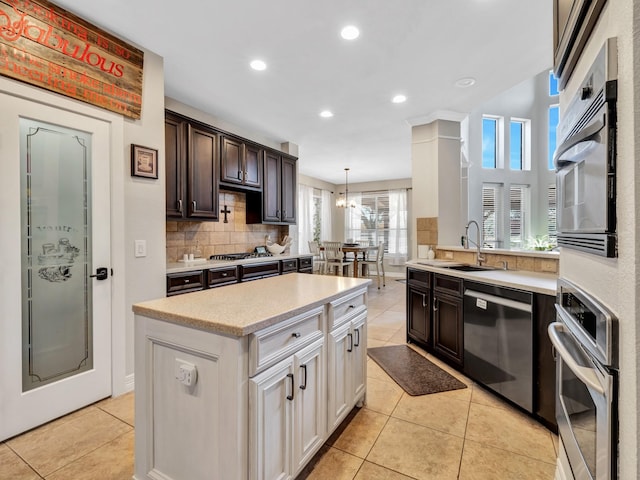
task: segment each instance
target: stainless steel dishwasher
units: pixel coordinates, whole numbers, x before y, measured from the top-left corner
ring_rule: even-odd
[[[469,281],[465,281],[464,302],[464,371],[469,377],[508,399],[529,412],[533,412],[533,348],[532,293]]]

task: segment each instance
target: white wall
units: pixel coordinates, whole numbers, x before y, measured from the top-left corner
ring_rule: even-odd
[[[126,286],[125,311],[117,313],[125,315],[126,321],[125,333],[126,343],[126,370],[127,388],[133,388],[134,356],[134,317],[131,306],[135,303],[165,296],[166,284],[166,226],[165,198],[166,188],[164,145],[164,75],[162,58],[145,50],[144,62],[142,115],[140,120],[125,120],[124,137],[124,148],[121,159],[116,159],[125,163],[122,194],[124,201],[124,232],[118,232],[124,244],[123,260],[124,280]],[[159,150],[159,180],[149,180],[130,176],[130,144],[141,145]],[[139,259],[134,256],[134,240],[147,240],[147,256]],[[111,192],[116,198],[121,192]]]
[[[561,110],[572,98],[590,65],[607,38],[616,36],[618,40],[618,58],[617,197],[617,213],[619,258],[615,259],[606,259],[566,249],[561,249],[560,262],[560,275],[580,285],[607,305],[619,317],[620,359],[620,393],[619,397],[620,457],[619,479],[635,479],[640,477],[640,469],[638,465],[639,431],[638,410],[639,406],[638,373],[639,350],[638,321],[640,314],[638,275],[639,247],[637,229],[640,212],[638,196],[640,192],[639,175],[637,161],[640,156],[640,127],[637,119],[636,108],[640,94],[640,56],[640,40],[637,33],[640,27],[640,4],[631,0],[609,0],[582,57],[565,90],[561,94]]]

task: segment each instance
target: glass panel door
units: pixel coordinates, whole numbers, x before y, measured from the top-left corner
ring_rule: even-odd
[[[91,134],[22,118],[20,122],[21,190],[21,224],[23,366],[22,373],[23,392],[93,369],[92,310],[92,279],[88,276],[92,273],[91,202]]]

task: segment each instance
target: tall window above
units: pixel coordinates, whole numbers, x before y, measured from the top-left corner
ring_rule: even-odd
[[[482,189],[482,226],[484,245],[482,246],[493,248],[500,247],[500,231],[501,229],[500,220],[502,213],[501,201],[503,188],[502,184],[498,184],[484,183]]]
[[[484,116],[482,122],[482,167],[485,168],[493,169],[497,168],[498,150],[498,118],[492,117]]]
[[[550,96],[554,96],[559,94],[558,84],[558,80],[555,76],[551,70],[549,73],[549,94]]]
[[[531,170],[530,152],[531,146],[531,120],[513,118],[510,123],[510,170]]]

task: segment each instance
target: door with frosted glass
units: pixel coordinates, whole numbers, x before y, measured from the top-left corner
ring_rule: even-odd
[[[0,352],[0,439],[11,436],[110,395],[111,385],[110,331],[111,327],[109,143],[109,123],[1,94],[3,113],[0,123],[0,153],[3,175],[0,183],[6,208],[2,210],[0,245],[8,256],[2,269],[0,335],[3,339]]]

